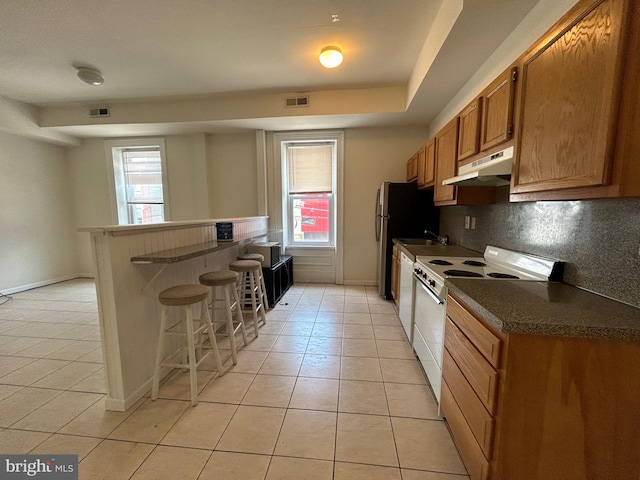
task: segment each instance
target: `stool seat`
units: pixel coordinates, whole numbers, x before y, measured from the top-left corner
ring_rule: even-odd
[[[188,284],[190,285],[180,285],[172,287],[160,292],[159,297],[159,302],[164,305],[171,306],[182,306],[197,303],[208,298],[209,290],[205,285]]]
[[[262,263],[264,260],[264,256],[258,253],[248,253],[237,256],[238,260],[251,260],[258,261]]]
[[[257,261],[253,260],[237,260],[229,263],[229,269],[238,272],[247,272],[254,271],[261,268],[261,263]]]
[[[224,270],[220,271],[215,271],[206,273],[201,275],[199,279],[200,284],[205,285],[210,287],[221,286],[231,284],[237,282],[239,275],[237,272],[228,270]]]

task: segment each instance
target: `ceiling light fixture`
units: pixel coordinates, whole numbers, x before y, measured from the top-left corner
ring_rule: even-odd
[[[320,63],[327,68],[334,68],[338,66],[342,63],[343,59],[343,55],[341,49],[336,46],[327,46],[322,49],[319,58]]]
[[[77,67],[77,76],[84,82],[90,85],[97,86],[104,84],[104,79],[99,71],[95,69],[87,67]]]

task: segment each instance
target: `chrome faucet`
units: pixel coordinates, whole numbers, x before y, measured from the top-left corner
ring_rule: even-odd
[[[448,245],[449,243],[449,239],[448,235],[438,235],[430,231],[425,229],[424,232],[425,236],[427,234],[433,236],[439,244],[444,245]]]

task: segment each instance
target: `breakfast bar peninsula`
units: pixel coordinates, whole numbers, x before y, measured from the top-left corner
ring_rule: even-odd
[[[156,224],[86,227],[78,230],[90,233],[95,270],[101,338],[106,379],[106,410],[125,411],[150,390],[159,327],[160,309],[158,293],[167,288],[181,284],[198,283],[198,277],[203,273],[226,268],[253,240],[268,240],[267,217],[245,217],[232,219],[160,223]],[[233,240],[217,242],[216,223],[233,222]]]

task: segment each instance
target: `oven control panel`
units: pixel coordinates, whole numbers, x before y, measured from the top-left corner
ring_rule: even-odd
[[[434,292],[438,296],[446,295],[446,292],[443,293],[444,285],[443,281],[431,272],[427,267],[417,262],[414,265],[414,277],[424,285]]]

